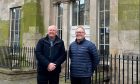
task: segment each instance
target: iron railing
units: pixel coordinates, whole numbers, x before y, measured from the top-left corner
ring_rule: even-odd
[[[92,80],[92,84],[140,84],[140,56],[134,56],[114,55],[115,56],[111,55],[101,55],[100,58],[100,63],[96,69],[93,75]],[[66,64],[67,62],[67,69],[65,69],[66,71],[65,78],[65,82],[70,79],[69,72],[69,59],[68,57]]]
[[[4,46],[0,46],[0,67],[4,68],[8,68],[12,70],[13,69],[24,69],[22,68],[36,69],[36,63],[34,51],[34,47],[12,47]]]
[[[140,56],[118,55],[101,55],[100,58],[100,63],[96,69],[93,75],[92,79],[92,83],[95,84],[130,84],[140,84]],[[0,67],[3,68],[12,69],[10,70],[17,69],[24,69],[22,68],[31,69],[36,69],[36,64],[35,53],[34,55],[35,48],[33,47],[16,47],[0,46]],[[67,56],[67,59],[65,63],[66,64],[64,68],[65,68],[65,82],[70,79],[70,76],[69,71],[70,73],[69,66],[69,60],[70,60]]]

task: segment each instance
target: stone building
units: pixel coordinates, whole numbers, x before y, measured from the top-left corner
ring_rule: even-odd
[[[46,35],[46,30],[49,25],[53,24],[57,25],[57,26],[59,30],[58,35],[65,41],[65,45],[67,49],[69,45],[75,38],[74,31],[76,26],[78,25],[82,25],[85,29],[87,33],[86,38],[94,42],[98,48],[101,54],[102,53],[120,53],[118,54],[124,53],[128,53],[139,54],[139,50],[140,50],[139,46],[140,42],[139,41],[140,37],[139,29],[140,31],[139,21],[140,17],[139,16],[139,0],[131,1],[133,0],[0,0],[0,35],[1,37],[0,42],[0,46],[6,45],[13,46],[35,46],[39,38]]]
[[[75,38],[75,33],[74,31],[77,25],[81,25],[85,28],[86,32],[86,39],[90,40],[95,43],[98,49],[101,54],[124,54],[139,55],[140,47],[140,0],[0,0],[0,46],[27,47],[35,47],[35,46],[38,41],[38,39],[46,35],[47,30],[48,26],[53,24],[57,26],[59,31],[58,32],[58,36],[62,38],[63,39],[65,43],[66,49],[68,49],[69,45]]]

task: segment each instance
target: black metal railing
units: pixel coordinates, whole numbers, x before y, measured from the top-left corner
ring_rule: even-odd
[[[140,56],[136,56],[122,55],[100,55],[100,63],[96,69],[93,75],[92,79],[92,83],[95,84],[130,84],[140,84]],[[33,47],[16,47],[0,46],[0,67],[9,69],[13,70],[14,69],[21,69],[25,68],[32,69],[36,69],[36,65],[35,52],[34,54],[35,48]],[[67,56],[67,59],[65,63],[65,82],[70,79],[69,76],[70,75],[69,72],[70,72],[69,67],[70,60]]]
[[[13,69],[24,69],[22,68],[36,69],[36,63],[34,51],[35,48],[33,47],[12,47],[4,46],[0,46],[0,67],[4,68],[8,68],[12,70]]]
[[[92,79],[92,84],[105,84],[103,83],[108,84],[140,84],[140,56],[132,56],[116,55],[101,55],[100,58],[100,63],[94,73]],[[68,57],[66,64],[67,62],[67,66],[68,66],[66,70],[67,72],[67,74],[65,74],[65,82],[66,82],[68,78],[69,81],[69,59]]]

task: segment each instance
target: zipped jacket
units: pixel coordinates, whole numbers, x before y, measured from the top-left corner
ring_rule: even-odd
[[[99,63],[99,58],[96,47],[93,43],[85,39],[84,40],[79,43],[78,43],[75,41],[71,43],[69,50],[69,56],[71,61],[70,64],[71,62],[70,67],[70,75],[73,77],[90,77],[92,76],[94,71]]]
[[[47,36],[39,40],[37,44],[35,52],[37,61],[37,70],[39,74],[49,73],[47,70],[48,64],[51,63],[55,63],[56,65],[56,69],[53,71],[52,72],[56,73],[60,73],[61,71],[61,65],[64,61],[66,59],[64,43],[60,38],[57,37],[59,36],[56,36],[54,41],[53,46],[51,46],[48,35]]]

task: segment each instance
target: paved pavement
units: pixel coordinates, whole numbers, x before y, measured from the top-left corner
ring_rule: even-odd
[[[13,81],[5,80],[1,80],[0,78],[0,84],[38,84],[36,82],[36,78],[33,78],[31,79],[18,80],[11,80]],[[66,84],[70,84],[68,80],[67,81],[66,83],[65,83],[64,78],[60,78],[60,84]]]
[[[0,84],[38,84],[36,82],[36,78],[31,78],[33,79],[28,79],[24,80],[26,79],[22,80],[11,80],[13,81],[5,80],[0,80]]]

